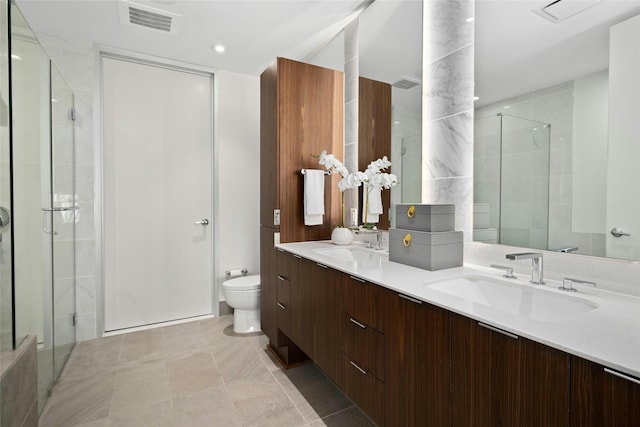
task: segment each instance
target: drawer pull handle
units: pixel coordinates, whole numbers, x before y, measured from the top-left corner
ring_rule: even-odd
[[[361,283],[365,283],[366,282],[365,280],[355,276],[351,276],[351,274],[349,277],[354,280]]]
[[[505,331],[495,327],[485,324],[481,322],[478,322],[478,325],[485,328],[504,335],[514,339],[520,338],[516,335]]]
[[[640,385],[640,380],[637,379],[632,377],[604,367],[604,371],[615,376]]]
[[[286,310],[287,308],[286,306],[281,303],[278,302],[277,304],[279,308],[283,309],[281,310]]]
[[[411,205],[407,210],[407,217],[409,218],[413,218],[415,215],[415,211],[416,209],[414,205]]]
[[[358,366],[355,362],[351,361],[350,360],[350,364],[363,374],[365,375],[368,373],[365,370]]]
[[[280,280],[284,281],[286,280],[283,276],[279,275],[277,275],[277,278]]]
[[[406,300],[413,302],[413,303],[422,304],[422,301],[419,300],[402,294],[398,294],[399,297]]]
[[[325,265],[320,263],[315,263],[320,267],[326,269],[328,269],[328,266]]]
[[[411,238],[412,240],[411,234],[406,234],[403,239],[403,243],[404,247],[409,247],[411,244]]]
[[[299,255],[293,254],[293,257],[297,259],[301,259],[303,258]]]
[[[365,325],[350,317],[350,321],[358,326],[363,329],[366,329],[366,325]]]

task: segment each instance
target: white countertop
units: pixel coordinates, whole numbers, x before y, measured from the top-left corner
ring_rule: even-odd
[[[518,275],[518,279],[505,279],[498,270],[471,265],[432,272],[389,261],[386,252],[364,249],[362,245],[337,246],[328,241],[290,243],[275,245],[279,248],[406,295],[496,327],[501,329],[606,366],[640,379],[640,298],[623,294],[577,286],[578,292],[570,293],[558,290],[559,282],[549,281],[544,285],[533,286],[528,283],[529,277]],[[597,305],[595,309],[566,320],[556,321],[532,320],[484,305],[471,302],[462,295],[454,296],[431,289],[425,285],[462,275],[469,274],[490,277],[522,286],[533,287],[535,292],[545,292],[559,294],[564,298],[576,298]],[[317,251],[337,248],[357,248],[366,250],[370,255],[355,261],[343,260],[323,255]]]

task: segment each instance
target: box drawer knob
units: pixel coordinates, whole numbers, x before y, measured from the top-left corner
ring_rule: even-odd
[[[416,206],[412,205],[407,209],[407,217],[409,218],[413,218],[415,215],[415,207]]]
[[[406,234],[403,239],[403,244],[405,247],[409,247],[411,244],[411,234]]]

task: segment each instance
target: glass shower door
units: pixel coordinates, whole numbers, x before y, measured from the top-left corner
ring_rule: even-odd
[[[77,213],[74,182],[74,98],[73,93],[56,68],[51,64],[51,168],[52,172],[50,202],[52,230],[52,244],[53,310],[54,378],[58,377],[75,343],[75,226]]]

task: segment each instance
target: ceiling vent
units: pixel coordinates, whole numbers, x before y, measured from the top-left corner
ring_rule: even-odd
[[[407,90],[417,86],[421,83],[419,80],[413,79],[405,76],[401,76],[403,77],[399,80],[393,83],[392,86],[400,89]]]
[[[182,16],[174,13],[136,3],[120,0],[118,3],[118,10],[121,23],[128,25],[132,25],[166,33],[177,33],[182,23]]]
[[[558,23],[570,17],[585,11],[601,3],[601,0],[556,0],[539,9],[534,9],[533,11],[548,20],[554,23]]]

